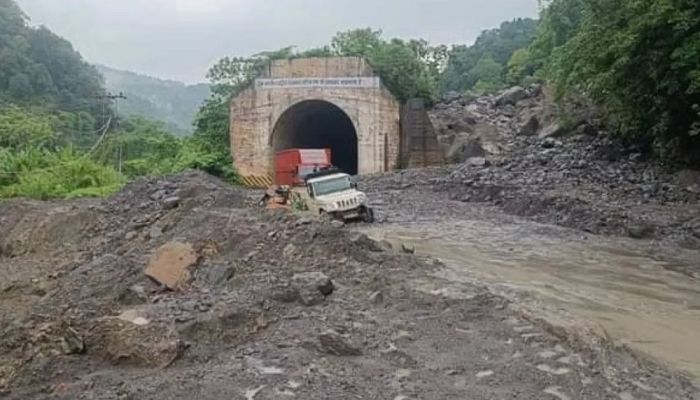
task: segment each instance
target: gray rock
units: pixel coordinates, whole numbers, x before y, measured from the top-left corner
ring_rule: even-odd
[[[336,331],[334,330],[328,330],[319,335],[319,339],[321,351],[327,354],[338,356],[360,356],[362,353],[361,349],[357,346],[353,344],[347,339]]]
[[[134,239],[138,236],[138,233],[134,231],[131,231],[127,233],[124,238],[126,239],[124,240],[130,241]]]
[[[402,250],[404,253],[411,254],[415,254],[416,250],[414,246],[409,245],[405,243],[403,244],[402,245]]]
[[[180,203],[181,199],[176,196],[172,196],[174,197],[169,197],[164,200],[163,201],[162,205],[165,210],[170,210],[178,207]]]
[[[654,233],[654,228],[648,225],[644,224],[636,224],[628,227],[628,232],[629,236],[635,239],[642,239],[649,238],[653,237]]]
[[[693,236],[699,239],[700,239],[700,226],[697,226],[691,229]]]
[[[370,238],[366,234],[360,233],[354,233],[350,238],[350,242],[368,250],[372,252],[381,252],[384,250],[380,244],[376,241]]]
[[[330,278],[321,272],[308,272],[296,274],[292,277],[293,286],[298,292],[301,303],[306,306],[312,306],[317,305],[323,302],[327,296],[331,295],[336,288]]]
[[[593,136],[597,135],[598,132],[597,132],[596,128],[588,123],[584,122],[579,125],[575,128],[574,133],[578,135]]]
[[[304,225],[309,225],[313,222],[312,221],[310,218],[302,217],[297,221],[297,225],[301,226]]]
[[[505,91],[499,95],[496,99],[495,103],[497,106],[501,106],[509,104],[514,105],[518,103],[521,100],[527,97],[527,92],[522,87],[516,86]]]
[[[533,97],[535,97],[540,96],[543,92],[543,88],[541,84],[532,84],[528,89],[529,95]]]
[[[156,239],[160,238],[163,234],[163,230],[161,227],[157,226],[152,226],[149,231],[149,237],[152,239]]]
[[[273,287],[269,291],[269,298],[274,301],[288,304],[293,303],[300,301],[300,296],[299,291],[295,288],[291,286],[287,285],[287,286],[278,285]]]
[[[164,190],[157,190],[149,196],[151,200],[156,201],[163,199],[166,195],[166,191]]]
[[[522,136],[532,136],[536,135],[540,127],[539,119],[535,116],[531,116],[525,124],[520,127],[518,134]]]
[[[377,291],[373,293],[369,296],[369,300],[372,304],[377,305],[382,304],[384,301],[384,295],[382,291]]]
[[[392,251],[394,248],[391,242],[390,242],[386,240],[383,240],[379,242],[379,246],[385,251]]]
[[[443,97],[445,103],[450,103],[461,99],[462,96],[457,92],[455,91],[448,91]]]
[[[283,253],[283,257],[286,259],[293,258],[296,252],[297,248],[294,244],[290,243],[284,248]]]
[[[231,265],[221,264],[216,265],[207,265],[200,267],[197,271],[197,281],[198,281],[209,286],[217,286],[228,282],[235,274],[235,267]]]
[[[555,138],[563,136],[567,132],[558,122],[553,122],[542,129],[538,136],[541,138]]]
[[[465,161],[465,164],[470,166],[473,167],[482,167],[487,166],[489,165],[488,160],[484,157],[471,157]]]
[[[480,138],[470,138],[461,136],[463,137],[456,137],[447,154],[447,158],[449,162],[457,164],[465,162],[468,159],[474,157],[482,157],[486,156],[486,152],[481,143]]]
[[[542,147],[546,149],[551,149],[555,147],[563,145],[561,144],[563,143],[559,141],[550,137],[544,139],[542,143]]]
[[[126,305],[137,305],[144,304],[148,302],[148,296],[145,289],[142,285],[133,285],[123,290],[118,294],[117,299],[121,304]]]
[[[684,188],[688,192],[698,194],[700,194],[700,171],[693,170],[687,169],[678,171],[675,175],[674,180],[676,184]]]

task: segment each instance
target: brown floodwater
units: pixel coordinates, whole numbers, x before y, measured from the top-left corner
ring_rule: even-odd
[[[692,377],[700,380],[700,281],[673,270],[700,263],[700,252],[678,249],[663,255],[652,252],[648,243],[619,238],[593,237],[577,239],[568,234],[557,235],[534,224],[490,224],[483,221],[458,221],[445,223],[385,224],[371,228],[366,232],[373,238],[399,244],[409,244],[415,247],[417,254],[437,258],[447,266],[437,274],[445,282],[458,286],[459,282],[483,282],[494,290],[526,304],[529,310],[537,309],[538,317],[543,317],[555,324],[573,320],[618,343],[624,344]]]

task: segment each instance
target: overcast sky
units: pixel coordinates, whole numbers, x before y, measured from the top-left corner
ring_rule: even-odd
[[[245,56],[260,52],[295,45],[302,49],[327,44],[335,32],[360,27],[381,28],[387,37],[424,38],[433,43],[471,43],[481,30],[497,26],[503,21],[518,17],[536,17],[538,0],[16,0],[30,17],[34,25],[44,25],[72,42],[88,61],[160,77],[181,80],[189,83],[203,81],[208,67],[225,55]]]

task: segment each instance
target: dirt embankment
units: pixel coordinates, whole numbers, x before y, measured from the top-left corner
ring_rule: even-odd
[[[444,295],[443,282],[431,273],[442,265],[374,241],[347,228],[299,216],[250,208],[255,196],[196,172],[164,180],[148,180],[131,184],[116,196],[104,201],[39,202],[13,201],[0,203],[0,249],[0,396],[13,399],[52,398],[81,399],[295,399],[486,399],[508,397],[527,399],[654,398],[692,399],[698,396],[688,380],[617,350],[596,352],[570,345],[511,311],[506,300],[475,285],[458,297]],[[171,291],[144,275],[146,266],[164,267],[157,255],[169,257],[165,267],[188,266]]]
[[[665,168],[645,159],[638,149],[610,140],[593,109],[585,105],[564,110],[555,105],[545,90],[537,86],[526,89],[514,88],[497,95],[468,100],[456,96],[434,108],[432,118],[448,158],[458,164],[442,169],[418,172],[420,179],[449,194],[450,198],[469,203],[486,203],[498,206],[506,212],[545,223],[565,226],[596,234],[619,235],[677,243],[689,248],[700,249],[700,171]]]

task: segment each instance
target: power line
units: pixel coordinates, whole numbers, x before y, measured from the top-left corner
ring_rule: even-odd
[[[117,129],[119,126],[119,100],[127,100],[127,96],[122,92],[115,94],[108,92],[106,94],[98,97],[99,98],[108,100],[114,103],[113,115],[109,117],[104,126],[104,129],[101,136],[89,152],[88,154],[94,153],[104,141],[104,140],[113,124]],[[118,164],[118,169],[121,174],[122,169],[123,159],[122,161],[123,154],[122,143],[119,143],[118,155],[119,159]],[[105,104],[103,102],[103,120],[106,116]]]

